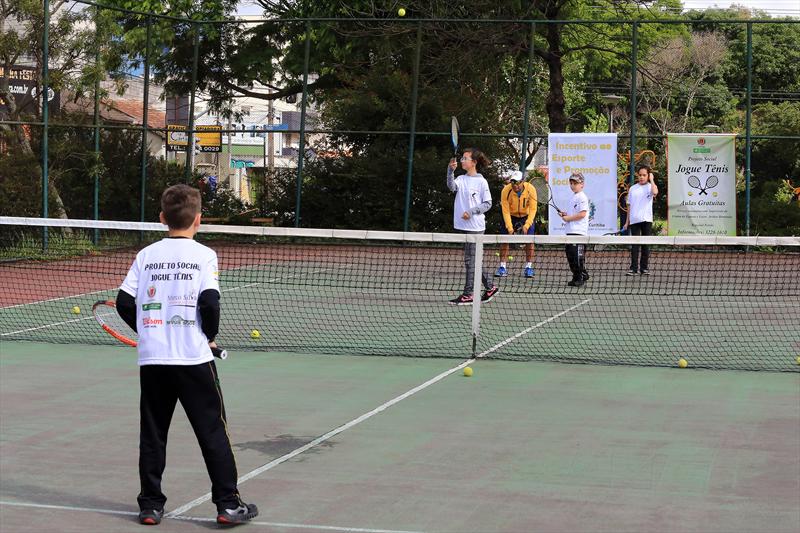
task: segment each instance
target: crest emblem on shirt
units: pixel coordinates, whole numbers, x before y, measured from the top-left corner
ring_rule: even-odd
[[[149,286],[147,290],[147,296],[151,298],[153,298],[154,297],[156,293],[156,289],[155,286]]]

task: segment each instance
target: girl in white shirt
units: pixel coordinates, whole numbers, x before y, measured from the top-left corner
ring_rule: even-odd
[[[631,186],[627,196],[628,211],[623,230],[630,229],[630,235],[639,235],[648,236],[652,234],[653,214],[653,201],[658,192],[650,166],[643,165],[636,171],[637,183]],[[643,275],[649,275],[649,247],[645,245],[631,245],[631,262],[627,275],[631,276],[639,273]],[[641,249],[641,262],[639,259]]]
[[[460,233],[481,234],[485,233],[485,214],[491,207],[492,201],[487,180],[476,169],[490,165],[490,160],[479,150],[475,148],[466,148],[460,160],[461,166],[466,173],[457,177],[454,173],[457,167],[457,162],[455,158],[451,160],[447,170],[447,186],[451,191],[456,193],[454,204],[454,216],[453,221],[455,230]],[[449,302],[454,305],[468,305],[473,303],[475,260],[475,244],[467,242],[464,247],[464,258],[466,278],[463,293]],[[498,287],[494,286],[487,272],[482,271],[482,281],[485,291],[481,298],[482,302],[490,302],[498,291]]]

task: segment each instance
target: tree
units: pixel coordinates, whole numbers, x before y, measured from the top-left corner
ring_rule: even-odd
[[[34,155],[39,153],[40,129],[27,127],[19,123],[26,120],[41,121],[41,108],[37,105],[25,107],[19,106],[18,97],[10,91],[10,79],[12,68],[23,62],[33,66],[38,74],[35,94],[42,94],[43,47],[41,41],[44,25],[43,3],[34,0],[0,0],[0,65],[4,69],[0,81],[0,119],[8,122],[0,123],[0,134],[12,153],[18,154],[21,160],[37,161]],[[92,29],[82,24],[86,19],[86,13],[72,11],[66,8],[67,0],[54,0],[49,5],[51,21],[49,47],[50,89],[78,95],[87,84],[93,84],[93,79],[82,59],[88,55],[96,42]],[[49,196],[53,202],[53,214],[60,217],[67,217],[57,180],[48,180]],[[37,184],[42,181],[42,168],[38,165],[36,171],[28,178]],[[41,185],[37,185],[41,197]]]

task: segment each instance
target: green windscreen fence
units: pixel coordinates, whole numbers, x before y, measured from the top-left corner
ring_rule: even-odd
[[[219,260],[222,315],[218,343],[230,351],[293,351],[305,353],[467,358],[472,357],[614,364],[673,366],[683,357],[691,367],[799,372],[800,340],[796,323],[800,312],[800,237],[591,237],[467,235],[203,225],[196,239],[215,250]],[[95,301],[113,299],[139,249],[166,236],[160,224],[0,217],[0,341],[29,340],[57,343],[118,343],[95,322],[91,309]],[[466,285],[465,244],[477,248],[476,266],[499,291],[488,303],[479,300],[485,288],[477,284],[473,304],[451,305]],[[567,243],[584,248],[588,279],[579,287],[567,285],[572,278],[565,251]],[[632,246],[647,247],[650,256],[648,273],[629,273]],[[157,311],[166,328],[185,310],[164,302]],[[526,249],[534,242],[533,277],[525,277]],[[506,260],[507,276],[494,277],[501,260]],[[499,257],[502,243],[508,245],[507,255]]]

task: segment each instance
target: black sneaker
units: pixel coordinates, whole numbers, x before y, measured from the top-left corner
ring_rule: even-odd
[[[576,287],[580,287],[584,285],[585,281],[581,278],[577,279],[574,279],[566,284],[569,286]]]
[[[641,275],[649,275],[650,273],[648,269],[642,269],[641,271]]]
[[[149,509],[141,510],[138,516],[139,522],[144,525],[157,525],[161,522],[163,515],[163,508],[159,510],[157,509]]]
[[[491,288],[486,290],[483,294],[480,300],[484,303],[490,302],[499,291],[499,287],[495,286],[491,287]]]
[[[590,278],[589,274],[587,272],[583,272],[581,277],[583,281],[588,281]]]
[[[258,507],[254,504],[244,504],[244,503],[235,509],[225,509],[219,510],[216,520],[218,524],[232,525],[247,522],[258,515]]]
[[[471,305],[473,302],[473,295],[465,295],[463,294],[449,301],[450,305]]]
[[[636,269],[630,268],[626,273],[627,276],[633,276],[637,274],[637,273]]]

